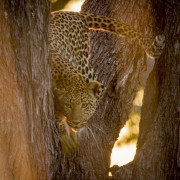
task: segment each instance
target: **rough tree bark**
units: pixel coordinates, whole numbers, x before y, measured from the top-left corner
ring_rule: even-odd
[[[115,18],[125,22],[137,29],[152,37],[163,32],[167,38],[167,44],[168,50],[155,64],[155,68],[149,79],[146,87],[144,104],[142,111],[142,119],[140,125],[140,134],[137,154],[134,162],[124,166],[114,173],[112,178],[117,179],[179,179],[179,161],[178,154],[179,124],[178,107],[179,99],[178,92],[179,70],[179,46],[177,38],[179,19],[178,20],[179,5],[178,0],[171,1],[153,0],[145,0],[141,1],[133,0],[128,1],[124,0],[86,0],[82,9],[83,11]],[[68,157],[64,157],[65,166],[61,178],[64,179],[106,179],[109,171],[110,158],[111,150],[120,130],[123,126],[128,118],[139,83],[145,74],[146,66],[146,60],[143,50],[133,42],[127,39],[117,38],[117,36],[103,32],[91,32],[91,50],[92,56],[90,60],[100,80],[104,83],[107,88],[106,94],[95,114],[91,119],[89,123],[92,133],[88,130],[81,133],[81,143],[80,147],[74,150]]]
[[[166,47],[163,55],[159,61],[155,63],[155,66],[147,82],[142,110],[140,125],[140,132],[138,141],[137,152],[134,161],[120,169],[114,176],[114,179],[143,179],[173,180],[180,179],[180,162],[179,158],[180,150],[180,145],[179,141],[180,133],[179,128],[180,118],[179,114],[180,114],[179,106],[180,102],[179,92],[180,66],[180,50],[179,45],[180,37],[179,33],[180,17],[177,12],[180,12],[180,5],[178,0],[170,1],[157,0],[159,1],[152,0],[152,9],[156,22],[163,31],[166,37]]]
[[[48,62],[48,37],[49,11],[49,2],[42,0],[35,1],[15,0],[1,0],[0,3],[0,179],[49,179],[53,178],[55,174],[58,174],[57,163],[59,153],[57,150],[58,136],[56,135],[57,129],[53,121],[53,113],[52,109],[53,105],[51,87],[50,68]]]
[[[172,180],[180,179],[180,105],[180,90],[179,92],[180,84],[180,34],[179,30],[180,22],[180,4],[178,0],[171,1],[169,0],[159,0],[157,1],[153,0],[154,13],[158,22],[161,18],[161,23],[163,23],[164,32],[167,39],[165,52],[161,59],[155,64],[155,67],[147,83],[144,100],[144,105],[142,109],[142,117],[140,125],[140,134],[138,142],[138,150],[134,162],[133,175],[137,180],[144,179]]]

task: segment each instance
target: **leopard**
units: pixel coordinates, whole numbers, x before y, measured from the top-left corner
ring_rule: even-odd
[[[100,85],[102,84],[97,81],[90,81],[88,84],[82,75],[77,68],[73,66],[67,61],[60,57],[58,53],[53,52],[52,54],[51,52],[51,59],[52,77],[54,100],[55,118],[58,119],[63,119],[65,115],[67,119],[67,123],[74,131],[78,131],[78,129],[81,129],[90,117],[94,112],[97,106],[98,102],[98,93],[97,95],[98,89],[102,86]]]
[[[64,117],[69,127],[73,129],[79,130],[83,128],[94,113],[99,103],[103,96],[105,88],[103,84],[98,81],[93,69],[90,65],[89,61],[90,55],[90,38],[89,34],[90,30],[97,30],[104,31],[116,34],[119,36],[130,38],[139,44],[149,57],[154,59],[158,59],[162,53],[165,45],[165,37],[163,34],[152,38],[148,37],[142,33],[128,25],[112,18],[87,13],[64,11],[57,11],[51,13],[49,36],[51,60],[52,69],[53,89],[54,97],[55,119],[61,122]]]

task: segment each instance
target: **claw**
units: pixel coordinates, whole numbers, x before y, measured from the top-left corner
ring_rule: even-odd
[[[165,37],[162,33],[162,35],[159,35],[155,37],[155,42],[156,44],[159,48],[160,49],[163,51],[165,44]],[[161,51],[161,53],[162,53],[162,52]]]
[[[159,35],[155,37],[156,42],[159,44],[161,44],[165,42],[165,35],[163,34],[161,35]]]
[[[155,40],[153,44],[153,49],[152,50],[153,54],[152,57],[158,59],[156,58],[160,58],[158,57],[162,54],[165,44],[165,37],[162,33],[162,35],[159,35],[155,37]]]

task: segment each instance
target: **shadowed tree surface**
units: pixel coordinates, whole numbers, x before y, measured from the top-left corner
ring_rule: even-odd
[[[180,100],[179,93],[180,55],[179,42],[180,38],[178,30],[180,23],[180,16],[176,14],[180,11],[180,5],[178,1],[156,1],[152,1],[153,14],[155,18],[155,22],[163,31],[166,37],[166,47],[164,53],[155,65],[155,66],[147,82],[143,104],[140,125],[140,129],[136,156],[134,162],[122,168],[115,174],[114,179],[143,179],[158,179],[162,180],[166,179],[171,180],[180,179],[180,163],[179,156],[180,152],[179,135],[180,135],[179,126],[180,119],[179,112],[179,106]]]
[[[52,120],[53,118],[53,113],[52,109],[53,105],[51,88],[50,69],[48,62],[48,37],[49,11],[49,2],[42,0],[35,1],[13,0],[1,0],[0,3],[0,160],[0,179],[51,179],[57,171],[56,172],[57,161],[59,154],[57,151],[58,136],[56,136],[56,127]]]
[[[142,118],[140,124],[140,134],[138,142],[138,150],[134,162],[133,175],[134,179],[155,179],[162,180],[166,179],[171,180],[180,179],[180,140],[179,142],[180,134],[180,111],[179,107],[180,103],[180,93],[179,89],[180,81],[180,33],[179,35],[180,17],[177,12],[180,12],[180,4],[178,0],[170,1],[166,0],[166,1],[161,0],[157,1],[153,1],[154,14],[157,21],[161,25],[163,25],[163,29],[167,40],[166,43],[166,48],[163,56],[155,65],[155,67],[148,80],[145,92],[144,103],[142,110]]]

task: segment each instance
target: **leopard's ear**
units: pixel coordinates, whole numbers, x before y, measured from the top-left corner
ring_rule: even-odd
[[[90,95],[91,95],[97,98],[101,97],[103,90],[104,87],[103,84],[99,83],[101,82],[95,81],[90,81],[88,84],[88,88],[87,88]]]

